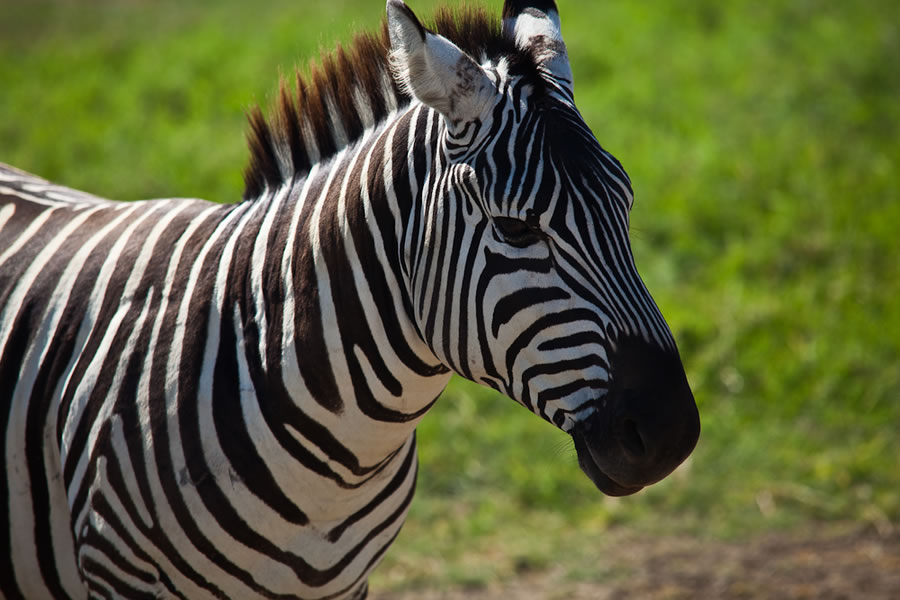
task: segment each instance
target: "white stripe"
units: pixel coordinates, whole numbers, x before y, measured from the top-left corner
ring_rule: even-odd
[[[320,233],[322,214],[329,192],[340,169],[332,166],[320,194],[316,200],[314,211],[307,226],[313,260],[315,264],[316,279],[318,284],[319,306],[325,346],[329,349],[328,358],[334,378],[338,385],[339,397],[345,399],[353,399],[354,395],[349,372],[343,353],[339,330],[337,326],[338,320],[333,300],[332,284],[325,261],[321,259],[323,254]]]
[[[254,301],[255,311],[254,320],[259,330],[259,346],[262,368],[267,371],[267,334],[268,328],[265,303],[265,293],[262,275],[270,245],[273,251],[284,250],[279,248],[275,248],[270,239],[272,228],[276,215],[280,213],[282,207],[289,195],[290,185],[283,185],[276,192],[267,207],[265,217],[256,238],[251,259],[251,293]],[[264,204],[263,200],[258,198],[257,203]]]
[[[143,526],[148,529],[153,527],[152,516],[141,494],[134,470],[131,466],[131,459],[121,417],[115,413],[111,419],[111,444],[115,451],[121,467],[121,472],[125,488],[124,490],[117,490],[115,495],[127,496],[135,507]],[[128,519],[128,512],[123,510],[116,512],[124,524]]]
[[[314,132],[310,124],[308,119],[302,119],[300,125],[301,133],[301,137],[303,141],[305,150],[311,164],[318,164],[322,158],[318,147]]]
[[[85,558],[91,558],[98,564],[103,565],[110,570],[113,577],[131,587],[151,595],[157,590],[157,585],[149,584],[126,571],[117,568],[116,561],[99,549],[89,545],[83,545],[79,548],[78,557],[79,563],[83,564]],[[138,569],[148,576],[152,577],[156,575],[154,566],[146,564],[135,555],[127,544],[119,537],[117,529],[110,524],[97,513],[92,514],[92,526],[97,531],[101,531],[104,538],[116,548],[116,552],[132,567]],[[107,480],[106,457],[99,457],[95,481],[100,486],[100,482]],[[116,513],[120,520],[126,520],[127,512]]]
[[[184,533],[168,507],[168,500],[162,488],[154,454],[155,441],[150,421],[149,399],[150,395],[150,375],[152,371],[156,353],[148,352],[145,358],[139,383],[137,405],[143,443],[143,462],[146,469],[147,483],[151,491],[153,505],[161,508],[155,512],[159,520],[159,527],[166,532],[167,538],[180,553],[177,558],[184,558],[187,553],[196,557],[198,553]],[[207,209],[194,217],[175,245],[166,273],[164,287],[148,347],[158,349],[158,340],[164,318],[168,311],[170,299],[176,282],[174,276],[180,266],[185,249],[202,224],[211,216],[221,212],[224,206],[211,204]],[[144,539],[135,531],[130,531],[136,540],[144,542],[144,547],[159,564],[161,571],[167,574],[176,588],[189,598],[200,598],[209,596],[208,590],[199,587],[188,577],[182,574],[170,561],[169,557],[152,546],[152,541]],[[191,566],[197,566],[195,560]]]
[[[434,231],[438,226],[438,210],[443,210],[438,185],[441,179],[440,165],[434,160],[430,146],[426,144],[426,163],[434,167],[426,172],[422,185],[422,200],[425,204],[422,225],[417,242],[416,255],[416,262],[413,273],[416,300],[423,298],[422,310],[427,312],[430,308],[430,300],[434,291],[435,278],[426,269],[428,265],[427,258],[430,254],[426,249],[428,242],[433,241],[437,244],[439,240],[431,240]],[[429,110],[426,114],[425,140],[430,140],[438,113]],[[421,322],[426,322],[428,317],[426,313],[418,314],[420,302],[416,301],[414,309]],[[432,267],[438,269],[441,265],[433,264]],[[414,171],[414,166],[410,164],[410,171]],[[409,160],[413,161],[412,152]]]
[[[9,203],[0,208],[0,233],[6,225],[6,224],[11,218],[15,212],[15,204]]]
[[[30,182],[22,184],[22,189],[40,197],[46,198],[69,204],[76,203],[107,203],[109,201],[87,193],[51,183],[49,182],[41,181],[39,182]]]
[[[17,253],[31,238],[35,236],[49,219],[56,209],[52,208],[43,212],[30,223],[28,227],[17,236],[15,240],[0,256],[0,267],[2,267],[9,258]],[[89,214],[83,218],[86,219]]]
[[[117,230],[121,223],[143,208],[145,213],[129,224],[112,246],[98,273],[84,313],[70,360],[55,389],[54,398],[61,399],[70,384],[74,369],[78,362],[85,359],[82,354],[101,310],[106,290],[111,280],[120,255],[135,230],[152,215],[157,207],[148,208],[146,204],[134,203],[122,214],[92,236],[72,258],[51,297],[55,299],[42,319],[44,330],[49,326],[44,343],[38,345],[43,348],[38,362],[43,363],[60,320],[68,307],[69,299],[80,274],[90,254],[109,234]],[[98,375],[105,353],[96,352],[90,359],[90,364],[81,381],[77,385],[64,427],[60,442],[61,463],[65,465],[72,440],[90,395],[85,391],[78,395],[77,390],[91,390]],[[113,327],[111,322],[106,333],[117,331],[118,326]],[[78,490],[77,486],[70,486],[69,490]]]
[[[203,272],[206,258],[235,221],[243,221],[257,209],[252,202],[232,206],[193,260],[193,264],[179,309],[166,370],[166,393],[168,413],[167,431],[169,435],[169,452],[175,476],[187,472],[187,461],[181,436],[178,406],[184,400],[193,402],[195,399],[181,399],[178,385],[183,347],[191,305],[197,301],[195,290]],[[240,232],[240,225],[236,224],[220,260],[209,308],[207,335],[196,401],[199,413],[208,409],[211,402],[212,379],[220,330],[221,300],[227,278],[229,251]],[[230,598],[245,597],[251,593],[242,582],[197,550],[190,541],[177,542],[184,533],[172,514],[168,518],[172,523],[170,538],[183,552],[191,566],[210,580]],[[228,535],[208,512],[193,485],[185,485],[180,488],[183,500],[190,510],[196,527],[207,537],[215,538]],[[201,440],[211,437],[215,439],[216,431],[201,431]],[[213,473],[227,464],[219,465],[208,465]],[[234,546],[225,554],[230,554],[239,546],[233,538]]]
[[[100,431],[110,418],[119,394],[127,363],[134,354],[136,342],[147,318],[152,297],[148,294],[144,301],[140,315],[134,323],[125,323],[132,326],[132,330],[119,358],[113,382],[96,416],[91,424],[84,452],[80,455],[68,489],[70,494],[69,504],[72,505],[75,497],[80,490],[85,473],[95,453],[95,446]],[[124,320],[129,314],[132,304],[131,300],[125,300],[120,306],[107,327],[103,337],[74,393],[74,398],[81,404],[79,414],[74,415],[72,410],[66,423],[63,435],[63,447],[68,451],[76,425],[81,421],[81,412],[90,397],[112,344]],[[90,503],[86,502],[83,510],[91,511]]]
[[[296,243],[296,234],[299,229],[299,221],[310,190],[311,185],[318,173],[319,165],[315,164],[309,173],[294,204],[287,238],[285,251],[283,255],[281,269],[283,279],[284,299],[282,318],[282,374],[286,389],[296,403],[301,398],[307,398],[311,395],[306,387],[299,369],[299,363],[296,351],[295,326],[295,299],[293,274],[294,268],[294,251]]]
[[[384,179],[383,188],[377,191],[385,193],[389,204],[396,205],[397,201],[395,187],[392,181],[392,147],[396,126],[392,126],[384,135],[373,144],[372,149],[366,156],[360,181],[360,199],[373,241],[378,262],[382,265],[387,282],[392,304],[396,311],[403,343],[424,361],[432,361],[435,365],[439,362],[428,346],[421,338],[413,324],[402,311],[403,301],[402,281],[395,279],[387,255],[386,243],[375,220],[375,209],[372,203],[368,184],[373,158],[377,150],[381,153],[379,157],[385,165],[381,174]],[[353,266],[354,278],[364,306],[376,306],[376,301],[359,266],[361,262],[352,236],[345,236],[349,264]],[[394,355],[385,362],[406,370],[403,374],[396,374],[399,381],[414,381],[419,377]],[[391,351],[392,347],[387,338],[388,332],[382,327],[379,331],[379,346],[385,352]],[[395,214],[395,233],[398,240],[402,239],[402,219]],[[423,404],[431,401],[444,386],[445,382],[436,384],[428,383],[429,386],[441,385],[433,396],[419,397]],[[428,382],[433,382],[434,378],[423,378],[415,384],[422,385]],[[409,396],[411,390],[404,390],[404,395]],[[375,315],[378,311],[370,311]]]
[[[35,574],[40,572],[35,552],[34,519],[31,503],[31,482],[24,464],[25,431],[28,403],[23,401],[13,401],[7,426],[5,455],[10,515],[16,515],[15,520],[10,523],[10,546],[17,549],[13,567],[16,579],[28,597],[50,597],[50,593]],[[16,284],[0,316],[0,353],[4,353],[9,336],[24,299],[34,280],[41,272],[47,260],[51,258],[73,232],[96,211],[88,211],[76,217],[47,244]]]
[[[394,80],[390,72],[387,68],[381,67],[381,92],[389,114],[399,109],[398,99],[394,91]],[[390,115],[386,120],[393,121],[393,115]]]
[[[331,93],[324,93],[324,98],[329,117],[330,128],[335,145],[338,150],[342,149],[348,146],[349,142],[348,136],[343,124],[343,117],[340,112]]]
[[[353,104],[363,125],[364,129],[372,128],[375,124],[375,118],[371,108],[370,101],[367,97],[363,95],[362,90],[358,87],[354,87],[352,95]]]

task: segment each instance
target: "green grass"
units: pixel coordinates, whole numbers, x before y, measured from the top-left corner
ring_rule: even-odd
[[[563,563],[574,578],[601,578],[611,568],[601,540],[611,528],[735,537],[828,521],[849,521],[883,528],[900,520],[900,81],[900,17],[892,0],[760,2],[580,2],[560,1],[580,107],[602,144],[624,161],[638,194],[631,228],[638,266],[676,335],[704,422],[700,444],[690,461],[667,480],[630,499],[602,498],[578,469],[566,437],[503,397],[457,381],[420,427],[421,470],[419,489],[410,520],[375,579],[378,587],[481,583]],[[232,0],[195,4],[106,2],[1,3],[0,17],[0,160],[79,188],[118,198],[181,195],[237,201],[246,154],[242,136],[246,107],[270,99],[278,77],[361,26],[375,26],[383,9],[382,2],[299,3],[282,0],[253,6]],[[425,15],[434,2],[414,1],[413,8]]]

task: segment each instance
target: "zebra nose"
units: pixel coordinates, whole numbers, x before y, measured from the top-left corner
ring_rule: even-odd
[[[613,380],[610,391],[611,403],[610,432],[614,448],[619,455],[617,473],[610,473],[618,482],[629,485],[648,485],[662,479],[677,467],[692,452],[699,438],[700,428],[699,414],[677,351],[667,351],[642,342],[620,345],[620,351],[614,359]]]
[[[698,413],[688,387],[673,394],[658,395],[655,390],[627,389],[621,396],[622,414],[614,420],[613,437],[619,445],[622,455],[634,468],[642,470],[647,483],[660,479],[682,462],[692,451],[699,437],[700,426]],[[659,471],[659,476],[654,475],[653,471]]]

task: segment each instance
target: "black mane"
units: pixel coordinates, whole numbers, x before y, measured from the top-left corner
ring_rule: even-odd
[[[250,161],[244,173],[246,199],[258,197],[267,186],[275,187],[296,175],[305,175],[316,163],[333,155],[360,137],[364,131],[380,122],[393,110],[409,103],[412,98],[399,87],[391,72],[388,58],[390,46],[386,22],[383,20],[379,33],[358,33],[346,49],[338,45],[335,51],[324,56],[319,64],[311,63],[308,76],[296,71],[296,82],[293,93],[284,79],[280,82],[277,102],[268,121],[258,107],[253,108],[248,116],[250,127],[248,134]],[[438,10],[429,29],[449,39],[477,60],[508,56],[512,67],[534,72],[537,81],[536,69],[530,57],[516,49],[513,42],[502,35],[500,20],[481,8],[466,7],[454,11],[445,7]],[[359,111],[359,101],[366,105]]]

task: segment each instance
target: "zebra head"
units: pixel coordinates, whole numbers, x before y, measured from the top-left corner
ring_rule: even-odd
[[[602,148],[574,105],[572,75],[554,1],[506,0],[500,36],[507,47],[495,54],[470,55],[448,39],[425,29],[401,0],[388,0],[388,24],[395,77],[424,107],[423,126],[432,128],[440,146],[422,180],[420,215],[404,249],[410,293],[419,330],[437,357],[461,376],[494,387],[573,436],[581,468],[603,493],[625,496],[665,477],[690,454],[699,436],[699,416],[672,334],[635,269],[628,234],[632,192],[629,179],[619,162]]]

